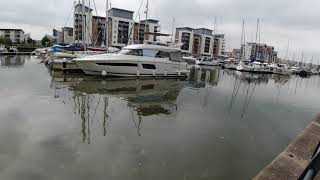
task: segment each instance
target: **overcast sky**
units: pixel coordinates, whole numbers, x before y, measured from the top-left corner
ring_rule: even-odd
[[[320,0],[270,0],[266,1],[246,0],[150,0],[150,18],[159,19],[161,24],[161,31],[165,33],[171,33],[173,21],[174,16],[176,20],[176,26],[182,26],[214,28],[214,18],[217,17],[217,29],[218,33],[225,33],[227,42],[226,47],[228,49],[240,47],[241,29],[242,18],[246,24],[246,37],[247,41],[255,41],[255,35],[257,18],[261,18],[261,42],[274,46],[281,56],[285,55],[288,42],[290,42],[289,55],[295,56],[297,60],[301,58],[301,53],[304,52],[306,57],[310,62],[312,56],[314,56],[314,62],[320,63],[320,47],[318,43],[320,40]],[[32,38],[41,39],[45,33],[51,34],[53,28],[59,28],[67,25],[72,26],[72,15],[71,11],[74,1],[70,0],[12,0],[8,1],[0,0],[0,28],[21,28],[31,33]],[[142,0],[111,0],[111,6],[130,10],[137,12]],[[104,15],[105,7],[105,0],[95,0],[96,7],[99,15]],[[141,12],[141,19],[144,17],[145,3]],[[91,0],[91,5],[93,8],[93,1]],[[70,18],[68,19],[70,13]]]

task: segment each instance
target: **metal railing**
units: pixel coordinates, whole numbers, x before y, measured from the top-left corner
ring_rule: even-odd
[[[299,180],[313,180],[317,175],[320,169],[320,141],[319,143],[311,161],[305,170],[299,178]]]

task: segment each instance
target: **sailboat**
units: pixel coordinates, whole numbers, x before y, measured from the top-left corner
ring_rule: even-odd
[[[248,61],[246,61],[246,47],[245,30],[245,23],[243,19],[242,24],[242,28],[241,41],[240,45],[241,51],[241,56],[239,64],[236,66],[236,70],[241,71],[251,71],[251,68]]]

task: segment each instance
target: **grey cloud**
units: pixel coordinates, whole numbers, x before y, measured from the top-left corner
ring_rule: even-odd
[[[246,20],[247,37],[250,41],[254,37],[256,22],[257,18],[261,18],[262,35],[263,39],[269,42],[275,42],[275,47],[279,49],[284,49],[288,39],[292,40],[292,51],[304,51],[319,54],[320,49],[313,46],[317,44],[316,38],[320,36],[318,30],[320,27],[320,13],[318,13],[318,8],[320,4],[317,0],[308,0],[308,2],[296,0],[272,0],[266,1],[244,0],[177,0],[173,1],[167,0],[150,0],[150,17],[161,20],[162,31],[166,33],[171,33],[173,17],[176,17],[176,26],[185,26],[214,28],[214,18],[216,15],[218,22],[218,28],[219,33],[226,33],[230,47],[234,48],[239,46],[241,26],[242,19]],[[74,1],[56,0],[26,0],[24,1],[12,0],[4,5],[4,1],[0,3],[0,22],[20,23],[49,28],[56,28],[64,25],[66,21]],[[111,0],[112,6],[137,11],[140,4],[141,0],[130,1],[128,0]],[[105,0],[96,0],[97,11],[99,15],[104,15],[105,7]],[[141,18],[144,18],[144,5],[141,11]],[[277,29],[277,33],[273,32],[273,29]],[[303,46],[307,44],[308,50]],[[67,24],[71,25],[71,19]],[[295,37],[302,35],[304,37]],[[308,47],[312,45],[312,48]]]

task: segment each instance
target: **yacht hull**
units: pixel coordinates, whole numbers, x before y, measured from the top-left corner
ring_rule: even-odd
[[[88,75],[101,76],[108,76],[131,77],[143,77],[145,76],[162,77],[166,76],[171,77],[184,77],[188,76],[189,72],[190,72],[187,67],[187,63],[181,62],[173,62],[169,61],[159,62],[144,61],[120,60],[102,60],[92,61],[80,60],[76,60],[76,64],[81,68],[84,73]]]

